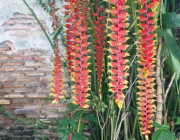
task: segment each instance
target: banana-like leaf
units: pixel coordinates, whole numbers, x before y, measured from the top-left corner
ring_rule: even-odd
[[[180,27],[180,14],[172,13],[164,13],[166,14],[162,14],[162,26],[164,29],[175,28]]]
[[[174,57],[174,54],[173,56],[171,52],[170,52],[167,45],[166,44],[167,53],[169,50],[169,52],[168,55],[169,53],[169,58],[168,56],[166,62],[168,66],[171,70],[172,72],[176,72],[176,76],[175,79],[177,80],[179,78],[180,72],[180,63],[178,59]]]
[[[159,34],[163,36],[165,40],[165,42],[167,46],[170,51],[170,53],[172,53],[173,54],[175,58],[180,59],[180,49],[178,45],[172,36],[163,30],[159,29],[157,30]]]

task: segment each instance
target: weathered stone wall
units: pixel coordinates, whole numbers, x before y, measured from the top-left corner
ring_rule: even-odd
[[[52,49],[40,27],[34,18],[26,7],[21,0],[13,1],[15,0],[0,0],[0,68],[0,107],[3,107],[5,110],[0,112],[0,139],[15,140],[33,140],[38,138],[34,133],[34,129],[29,126],[25,126],[21,123],[16,120],[6,118],[3,113],[6,109],[11,114],[9,115],[14,116],[17,118],[23,118],[24,121],[26,117],[27,118],[35,118],[38,116],[40,117],[40,121],[45,123],[48,127],[45,129],[39,130],[41,134],[49,135],[53,138],[55,134],[54,131],[49,132],[50,125],[48,125],[52,119],[56,119],[62,116],[54,112],[65,110],[67,104],[63,103],[55,105],[52,105],[50,101],[43,106],[44,100],[47,99],[50,92],[50,87],[52,75],[52,71],[54,54]],[[51,21],[49,15],[38,5],[36,0],[27,1],[30,5],[35,11],[47,33],[52,33]],[[64,78],[64,87],[67,91],[67,95],[70,91],[66,78]],[[60,41],[60,50],[63,51],[62,43]]]

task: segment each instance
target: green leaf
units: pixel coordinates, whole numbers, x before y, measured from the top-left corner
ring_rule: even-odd
[[[74,128],[78,127],[77,126],[75,120],[72,118],[70,118],[69,121],[69,125],[70,125]]]
[[[176,136],[170,131],[164,131],[164,135],[166,136],[166,139],[171,140],[176,140]]]
[[[179,125],[180,123],[180,117],[173,117],[178,119],[177,120],[175,123],[177,125]]]
[[[72,112],[78,108],[79,106],[72,103],[69,103],[67,107],[67,110],[65,114],[68,114]]]
[[[61,132],[62,138],[61,136],[61,140],[68,140],[69,134],[70,133],[66,130],[64,130]]]
[[[138,115],[137,112],[138,111],[134,108],[130,106],[129,109],[129,111],[133,113],[134,115]]]
[[[180,15],[179,15],[175,13],[164,13],[166,14],[162,14],[162,27],[166,29],[173,28],[175,28],[180,27]]]
[[[170,57],[166,60],[170,69],[173,71],[171,72],[176,72],[176,76],[175,79],[177,80],[179,78],[180,72],[180,63],[178,59],[174,57],[174,55],[173,54],[169,52],[170,55]],[[169,51],[169,49],[167,50]]]
[[[155,131],[152,136],[152,140],[158,140],[158,139],[162,133],[162,131],[163,130],[159,129]]]
[[[78,119],[84,111],[84,110],[81,109],[81,110],[76,111],[73,116],[75,118],[73,119]]]
[[[165,134],[164,130],[163,129],[161,132],[161,134],[157,140],[170,140],[165,138],[167,137]]]
[[[172,132],[168,130],[159,129],[155,131],[152,136],[152,140],[176,140],[176,138]]]
[[[53,37],[53,40],[55,40],[60,33],[61,35],[61,33],[63,30],[63,26],[61,24],[58,29],[55,33]]]
[[[98,123],[98,119],[92,114],[85,113],[83,116],[83,118],[88,119],[86,120],[92,121]]]
[[[156,122],[152,122],[152,125],[157,128],[161,128],[161,125]]]
[[[170,129],[169,125],[165,124],[164,123],[161,127],[161,129],[165,130],[169,130]]]
[[[165,43],[162,45],[161,52],[161,56],[164,57],[166,56],[167,57],[171,56],[170,55],[166,44]]]
[[[2,107],[0,107],[0,111],[3,111],[5,109]]]
[[[163,30],[162,30],[158,28],[158,30],[159,34],[163,36],[165,40],[165,42],[167,46],[170,51],[174,56],[176,58],[180,59],[180,51],[179,47],[173,37],[169,34]]]
[[[79,133],[73,133],[72,136],[72,140],[85,140],[86,138],[83,134]]]
[[[68,125],[68,119],[66,118],[62,118],[60,125],[61,123],[61,127],[62,127],[66,128]]]

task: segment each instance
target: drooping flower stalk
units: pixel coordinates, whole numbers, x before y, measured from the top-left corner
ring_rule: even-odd
[[[126,71],[128,67],[126,64],[128,61],[126,58],[127,55],[128,57],[128,53],[126,52],[126,48],[129,46],[125,44],[128,38],[126,35],[129,32],[125,29],[128,25],[127,21],[128,19],[128,14],[125,10],[129,7],[125,5],[126,1],[127,0],[108,0],[108,2],[114,5],[111,9],[106,10],[107,12],[112,14],[112,18],[108,18],[107,21],[111,22],[113,24],[107,28],[111,30],[111,33],[107,35],[111,38],[111,40],[107,42],[109,43],[111,47],[108,49],[110,53],[108,57],[110,59],[110,63],[109,61],[108,66],[110,66],[110,69],[108,71],[110,75],[109,77],[110,81],[109,85],[110,89],[108,90],[115,94],[115,101],[119,108],[122,108],[124,97],[123,90],[127,88],[127,83],[126,77],[128,74]]]
[[[63,92],[62,77],[62,72],[61,68],[62,69],[60,56],[59,54],[60,52],[58,46],[59,48],[58,41],[59,43],[58,36],[55,40],[55,60],[54,64],[53,73],[54,78],[52,78],[52,82],[53,80],[51,91],[52,91],[50,95],[54,97],[54,101],[53,99],[52,103],[58,103],[59,101],[59,99],[64,98]],[[58,22],[57,24],[58,19],[56,14],[57,8],[55,6],[55,0],[53,0],[51,4],[52,9],[52,13],[49,14],[53,17],[53,21],[54,31],[58,30]]]
[[[105,42],[104,37],[105,39],[104,34],[104,27],[105,29],[104,19],[107,17],[100,15],[102,14],[101,12],[105,9],[97,6],[96,5],[96,10],[98,10],[94,13],[92,13],[93,17],[95,17],[94,21],[93,19],[94,27],[94,32],[95,30],[94,37],[95,37],[94,40],[95,45],[94,47],[95,51],[96,67],[98,83],[98,94],[101,100],[102,96],[101,92],[102,88],[102,83],[103,71],[103,67],[104,45],[104,40]]]
[[[141,126],[141,134],[145,135],[146,139],[148,139],[148,134],[150,134],[150,128],[152,127],[151,123],[154,115],[155,110],[154,99],[155,95],[154,82],[155,78],[154,77],[155,72],[154,71],[156,57],[155,59],[156,52],[155,39],[156,34],[153,33],[156,28],[155,24],[156,20],[154,17],[156,13],[156,12],[151,11],[153,10],[151,9],[155,7],[157,3],[155,1],[151,0],[150,1],[146,0],[137,1],[140,6],[142,8],[138,10],[139,15],[138,17],[140,24],[139,23],[140,30],[138,31],[139,37],[139,42],[138,49],[140,53],[139,56],[139,62],[138,60],[139,66],[138,71],[139,73],[138,78],[139,78],[138,82],[139,86],[138,85],[139,92],[137,93],[139,97],[138,98],[138,113],[140,116],[139,118]]]
[[[76,4],[78,9],[77,12],[78,16],[75,19],[72,26],[73,26],[77,27],[73,29],[73,34],[77,37],[72,41],[74,41],[74,45],[73,43],[72,48],[76,50],[76,51],[70,54],[73,56],[74,56],[72,69],[73,68],[72,80],[74,83],[73,87],[72,85],[72,91],[76,94],[73,96],[74,100],[73,104],[74,103],[78,105],[82,108],[88,108],[87,102],[90,101],[86,98],[90,95],[88,94],[89,88],[89,84],[90,78],[89,74],[90,70],[88,68],[89,65],[88,60],[90,56],[88,56],[88,51],[89,53],[88,47],[90,43],[86,41],[89,37],[89,35],[87,35],[87,30],[88,30],[86,22],[87,17],[87,13],[88,9],[86,3],[87,5],[87,1],[80,1],[79,4]]]
[[[74,44],[73,40],[75,37],[72,30],[75,30],[76,28],[76,26],[73,26],[73,23],[75,19],[78,15],[79,14],[75,13],[76,10],[77,12],[77,7],[76,9],[75,7],[74,12],[73,11],[72,13],[66,21],[66,44],[67,58],[68,70],[70,74],[70,77],[73,71],[73,67],[72,69],[73,63],[72,61],[74,57],[70,54],[75,51],[74,50],[72,47],[73,43]],[[66,5],[64,5],[64,7],[66,11],[65,10],[65,15],[69,15],[70,14],[70,10],[74,7],[75,3],[75,2],[71,0],[67,0],[65,1],[69,3]]]

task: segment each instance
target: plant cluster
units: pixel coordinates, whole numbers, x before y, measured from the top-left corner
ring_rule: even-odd
[[[89,1],[85,0],[66,0],[64,7],[64,25],[58,23],[56,1],[53,0],[48,3],[51,10],[48,10],[53,19],[54,34],[53,39],[54,43],[52,43],[42,26],[42,28],[46,35],[55,52],[55,58],[53,86],[51,95],[54,97],[53,103],[56,103],[66,97],[66,93],[62,88],[62,74],[61,67],[63,67],[69,80],[74,95],[71,97],[74,99],[73,103],[76,108],[76,112],[71,111],[71,115],[66,114],[68,119],[60,124],[62,127],[60,131],[66,134],[64,138],[69,140],[76,139],[79,135],[82,139],[86,139],[80,130],[82,121],[86,116],[85,110],[89,108],[93,109],[92,113],[95,113],[97,118],[96,127],[91,129],[93,135],[93,139],[110,140],[127,139],[147,140],[151,139],[155,140],[176,139],[173,133],[178,129],[178,120],[174,127],[175,120],[179,114],[180,105],[179,98],[180,49],[175,39],[174,29],[180,26],[179,16],[175,11],[175,0],[171,2],[164,0],[93,0]],[[59,50],[58,42],[64,29],[65,35],[64,46],[67,52],[66,59],[62,62],[62,56]],[[24,0],[23,0],[29,8],[34,16],[37,17]],[[122,137],[121,130],[127,130]]]

